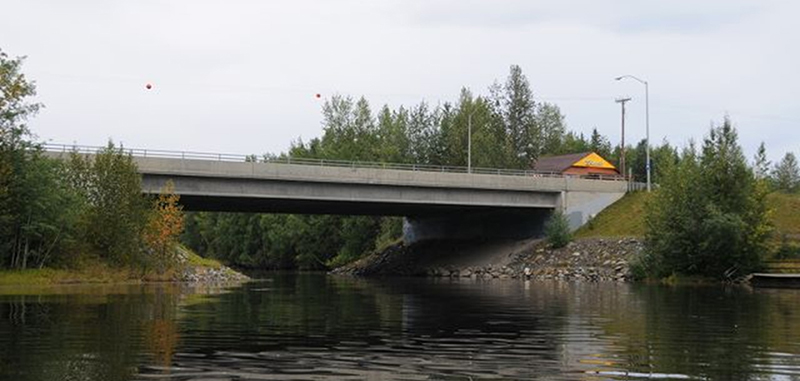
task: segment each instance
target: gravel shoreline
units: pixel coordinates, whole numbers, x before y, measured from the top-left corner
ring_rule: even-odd
[[[178,272],[175,280],[180,282],[217,284],[218,283],[243,282],[251,279],[249,277],[234,270],[226,266],[222,265],[215,267],[196,265],[189,263],[189,255],[193,255],[185,247],[179,246],[177,249],[177,260],[181,270]]]
[[[180,281],[192,283],[220,283],[243,282],[249,280],[250,278],[226,266],[222,266],[219,268],[215,268],[196,266],[186,266],[181,272]]]
[[[515,269],[527,278],[575,280],[590,281],[631,281],[630,266],[631,261],[643,251],[643,244],[640,240],[632,238],[611,239],[591,238],[577,240],[560,249],[550,249],[543,245],[520,257],[515,264]]]
[[[331,273],[335,274],[366,277],[383,276],[419,276],[488,279],[550,279],[592,281],[613,281],[622,282],[631,280],[630,269],[631,260],[642,252],[643,245],[640,240],[632,238],[588,238],[578,239],[561,249],[550,249],[543,240],[532,240],[508,249],[499,256],[495,255],[484,263],[467,265],[459,262],[459,257],[479,245],[459,244],[448,242],[433,242],[409,246],[398,244],[348,265],[335,269]],[[430,259],[439,255],[436,261]]]

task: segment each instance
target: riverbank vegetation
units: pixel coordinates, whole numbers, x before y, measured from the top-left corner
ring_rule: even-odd
[[[20,71],[22,60],[10,58],[0,50],[0,179],[0,269],[21,270],[40,269],[13,275],[38,279],[38,274],[47,274],[51,278],[58,278],[58,272],[40,270],[47,268],[59,268],[70,273],[82,274],[94,268],[115,278],[120,274],[132,271],[133,277],[142,277],[165,273],[171,262],[168,253],[174,252],[183,217],[177,198],[169,189],[155,201],[142,195],[141,181],[132,158],[112,143],[92,157],[73,153],[61,158],[48,158],[25,123],[43,107],[28,100],[36,94],[36,87]]]
[[[27,144],[13,148],[17,151],[14,175],[6,179],[12,191],[4,194],[3,230],[0,234],[0,261],[2,268],[19,270],[48,268],[81,269],[107,265],[113,268],[136,269],[140,277],[166,273],[175,262],[174,254],[184,215],[176,197],[168,187],[155,201],[142,195],[140,178],[131,157],[110,143],[105,149],[90,157],[72,153],[66,158],[57,159],[46,157],[38,146]]]
[[[635,269],[640,277],[701,276],[716,278],[735,278],[760,269],[764,262],[777,259],[798,258],[800,253],[800,196],[787,173],[792,173],[791,157],[771,168],[765,158],[763,144],[750,165],[744,158],[731,122],[726,119],[721,125],[711,129],[699,151],[692,143],[686,148],[674,165],[666,168],[659,189],[651,194],[643,192],[632,193],[602,212],[576,233],[576,237],[637,237],[646,240],[646,249]]]
[[[0,289],[4,291],[11,286],[80,284],[91,283],[130,283],[174,281],[176,277],[178,268],[169,268],[164,271],[148,271],[143,274],[139,267],[114,265],[103,261],[96,261],[69,266],[59,266],[53,265],[48,267],[19,270],[10,270],[0,271]],[[178,252],[185,254],[185,263],[181,266],[197,269],[202,269],[230,271],[225,269],[224,265],[217,260],[202,257],[181,247]]]
[[[644,220],[646,205],[654,194],[641,191],[630,193],[598,214],[588,223],[575,232],[575,239],[598,237],[643,238],[645,233],[645,224]],[[766,196],[766,200],[769,211],[768,218],[774,230],[771,240],[773,244],[779,241],[782,236],[792,239],[800,238],[800,194],[790,194],[773,191]]]
[[[682,152],[679,162],[665,171],[664,179],[645,211],[645,255],[638,260],[645,274],[659,278],[675,274],[707,276],[717,278],[733,278],[748,274],[760,268],[762,256],[767,250],[766,243],[772,230],[768,220],[766,197],[768,189],[765,181],[756,177],[748,163],[737,141],[737,133],[727,117],[722,124],[710,130],[699,152],[692,143]]]
[[[564,247],[570,243],[573,239],[573,236],[569,226],[569,222],[564,214],[560,211],[554,211],[545,225],[545,236],[548,243],[552,248],[556,249]]]

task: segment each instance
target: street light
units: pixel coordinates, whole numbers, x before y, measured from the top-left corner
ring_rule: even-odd
[[[471,139],[472,121],[472,117],[474,113],[479,110],[474,110],[469,114],[468,115],[468,173],[472,174],[471,167]]]
[[[647,191],[650,192],[651,190],[651,172],[650,149],[649,122],[649,85],[647,81],[641,79],[631,75],[625,75],[614,78],[618,81],[623,79],[628,78],[632,79],[644,85],[645,87],[646,111],[646,161]]]

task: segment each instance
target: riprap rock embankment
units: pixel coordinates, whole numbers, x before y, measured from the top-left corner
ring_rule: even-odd
[[[550,249],[544,241],[535,240],[499,243],[430,242],[408,246],[402,244],[394,245],[381,252],[373,254],[352,264],[336,269],[332,273],[359,276],[422,276],[489,279],[551,279],[593,281],[625,281],[630,279],[630,262],[644,249],[641,241],[631,238],[590,238],[577,240],[560,249]]]

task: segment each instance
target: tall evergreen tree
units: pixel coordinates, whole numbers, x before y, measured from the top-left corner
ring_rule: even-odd
[[[610,158],[612,153],[612,147],[610,141],[604,136],[600,134],[597,128],[593,128],[592,133],[590,139],[590,150],[596,153],[605,158]]]
[[[503,107],[507,134],[516,165],[521,168],[528,168],[538,157],[541,144],[541,134],[536,123],[535,104],[528,79],[522,72],[521,66],[512,65],[507,79],[504,86]]]
[[[670,145],[668,141],[664,140],[661,145],[657,146],[651,147],[651,181],[655,183],[659,183],[663,177],[663,167],[676,163],[680,159],[676,148]]]
[[[562,146],[558,154],[582,153],[583,152],[591,151],[591,146],[589,142],[582,133],[578,134],[574,132],[570,131],[564,137]]]
[[[377,160],[375,149],[378,145],[377,136],[377,130],[369,102],[362,96],[355,104],[352,117],[353,123],[352,128],[354,137],[350,145],[351,156],[352,160],[367,161]]]
[[[467,166],[468,136],[468,129],[471,118],[472,120],[473,134],[479,130],[477,121],[474,114],[477,110],[475,106],[475,100],[471,92],[467,88],[462,88],[457,103],[452,107],[446,107],[441,120],[441,134],[444,153],[443,160],[443,164],[455,166]]]
[[[759,179],[767,179],[769,176],[769,172],[771,163],[768,159],[766,153],[765,145],[763,141],[760,144],[754,157],[754,165],[753,167],[755,176]]]
[[[540,154],[547,154],[552,155],[561,151],[566,131],[566,126],[563,115],[558,106],[545,102],[537,105],[536,121],[538,128],[542,135],[541,141],[541,145],[539,149]]]
[[[779,163],[774,167],[773,174],[775,188],[779,191],[787,193],[796,193],[800,187],[800,169],[798,169],[798,165],[796,157],[793,152],[787,152]]]
[[[505,168],[509,167],[508,147],[505,145],[508,141],[505,128],[490,105],[490,101],[481,96],[475,98],[471,108],[473,128],[472,129],[472,163],[473,167],[495,168]]]
[[[628,168],[629,168],[633,176],[634,181],[646,181],[646,161],[647,155],[646,151],[647,147],[647,139],[642,139],[635,146],[628,150],[626,159]]]

